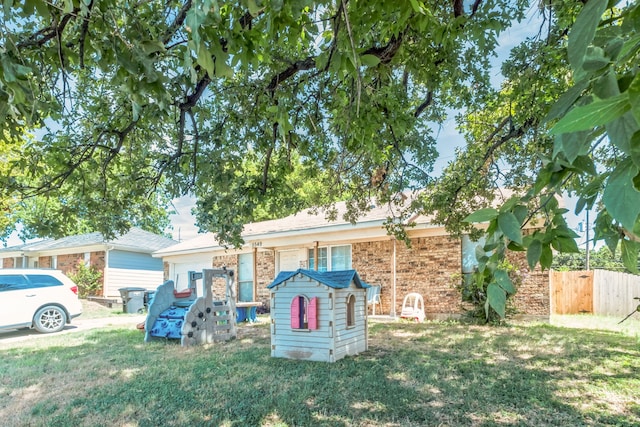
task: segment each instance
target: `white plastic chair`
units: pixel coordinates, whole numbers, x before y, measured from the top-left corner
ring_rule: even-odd
[[[380,296],[381,286],[378,285],[376,286],[371,285],[367,290],[367,302],[368,306],[372,306],[372,315],[375,316],[376,304],[379,304],[381,307],[381,301]]]
[[[424,305],[423,299],[421,295],[417,293],[409,293],[404,298],[402,310],[400,316],[402,318],[414,319],[417,322],[423,322],[425,318]]]

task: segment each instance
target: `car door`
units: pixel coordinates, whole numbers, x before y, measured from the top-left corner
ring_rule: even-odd
[[[38,300],[36,290],[32,288],[29,282],[24,275],[18,274],[8,274],[4,275],[0,275],[0,326],[5,327],[15,325],[30,325],[35,310],[38,304]]]

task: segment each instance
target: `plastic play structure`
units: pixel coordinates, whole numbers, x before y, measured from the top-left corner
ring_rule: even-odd
[[[175,291],[174,281],[167,281],[158,287],[149,305],[147,317],[145,323],[145,342],[161,339],[180,339],[182,346],[196,345],[229,340],[236,337],[236,315],[235,298],[233,286],[234,270],[222,269],[206,269],[201,272],[189,272],[189,287],[182,291]],[[214,300],[213,287],[215,278],[222,278],[226,280],[224,300]],[[197,297],[196,287],[197,281],[202,279],[203,296]]]
[[[425,318],[424,305],[423,299],[421,295],[417,293],[409,293],[404,298],[402,310],[400,316],[402,318],[414,319],[417,322],[423,322]]]

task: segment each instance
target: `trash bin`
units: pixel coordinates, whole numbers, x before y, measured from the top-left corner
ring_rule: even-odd
[[[119,289],[123,303],[123,313],[142,313],[144,309],[144,297],[146,289],[137,287],[127,287]]]
[[[152,302],[155,295],[156,290],[146,290],[144,296],[144,306],[146,311],[148,311],[149,307]]]

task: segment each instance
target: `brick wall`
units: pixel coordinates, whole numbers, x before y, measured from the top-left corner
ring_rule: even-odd
[[[423,296],[427,318],[444,318],[463,314],[463,304],[456,286],[460,280],[462,264],[461,257],[461,240],[446,236],[434,236],[413,239],[410,249],[401,241],[395,241],[396,261],[396,298],[393,302],[393,260],[394,240],[353,243],[352,248],[352,265],[363,281],[375,285],[381,285],[381,308],[380,313],[389,314],[394,304],[397,316],[401,313],[403,299],[409,292],[418,292]],[[548,274],[537,270],[529,271],[524,253],[511,254],[510,261],[518,267],[519,284],[518,291],[513,300],[515,307],[519,314],[539,316],[548,316],[550,312],[548,284]],[[256,299],[269,307],[269,291],[265,288],[275,276],[275,253],[271,251],[258,251],[256,262],[258,280]],[[213,256],[212,267],[217,268],[224,266],[237,271],[238,259],[237,255]]]
[[[275,277],[275,251],[258,251],[257,254],[257,293],[256,300],[262,302],[265,307],[270,307],[270,290],[266,288],[272,282]]]
[[[401,241],[396,241],[396,289],[395,312],[400,315],[404,296],[411,292],[418,292],[423,296],[427,318],[439,318],[463,314],[463,305],[459,293],[455,287],[460,279],[461,269],[461,244],[459,239],[454,239],[447,236],[430,237],[413,239],[410,249]],[[352,266],[366,283],[381,285],[382,314],[391,313],[393,292],[393,240],[387,241],[356,243],[352,245]],[[548,274],[537,270],[529,271],[524,253],[517,253],[510,258],[511,262],[518,266],[518,274],[521,282],[513,301],[518,314],[540,316],[548,316],[550,312],[548,284]]]
[[[90,255],[90,265],[96,269],[103,271],[106,265],[105,262],[105,252],[103,251],[100,251],[96,252],[91,252]]]
[[[38,258],[38,264],[40,268],[52,268],[52,257],[50,256],[42,256]]]
[[[275,256],[274,251],[258,251],[256,257],[257,283],[256,301],[262,302],[265,307],[269,308],[270,298],[270,292],[266,287],[270,284],[275,276]],[[238,255],[222,255],[220,256],[214,256],[212,262],[212,268],[221,268],[225,266],[230,269],[233,269],[237,275]],[[237,281],[237,277],[233,279]]]
[[[77,272],[77,264],[80,260],[84,260],[84,253],[77,253],[75,254],[66,254],[57,256],[57,269],[61,270],[66,274],[70,272]]]

